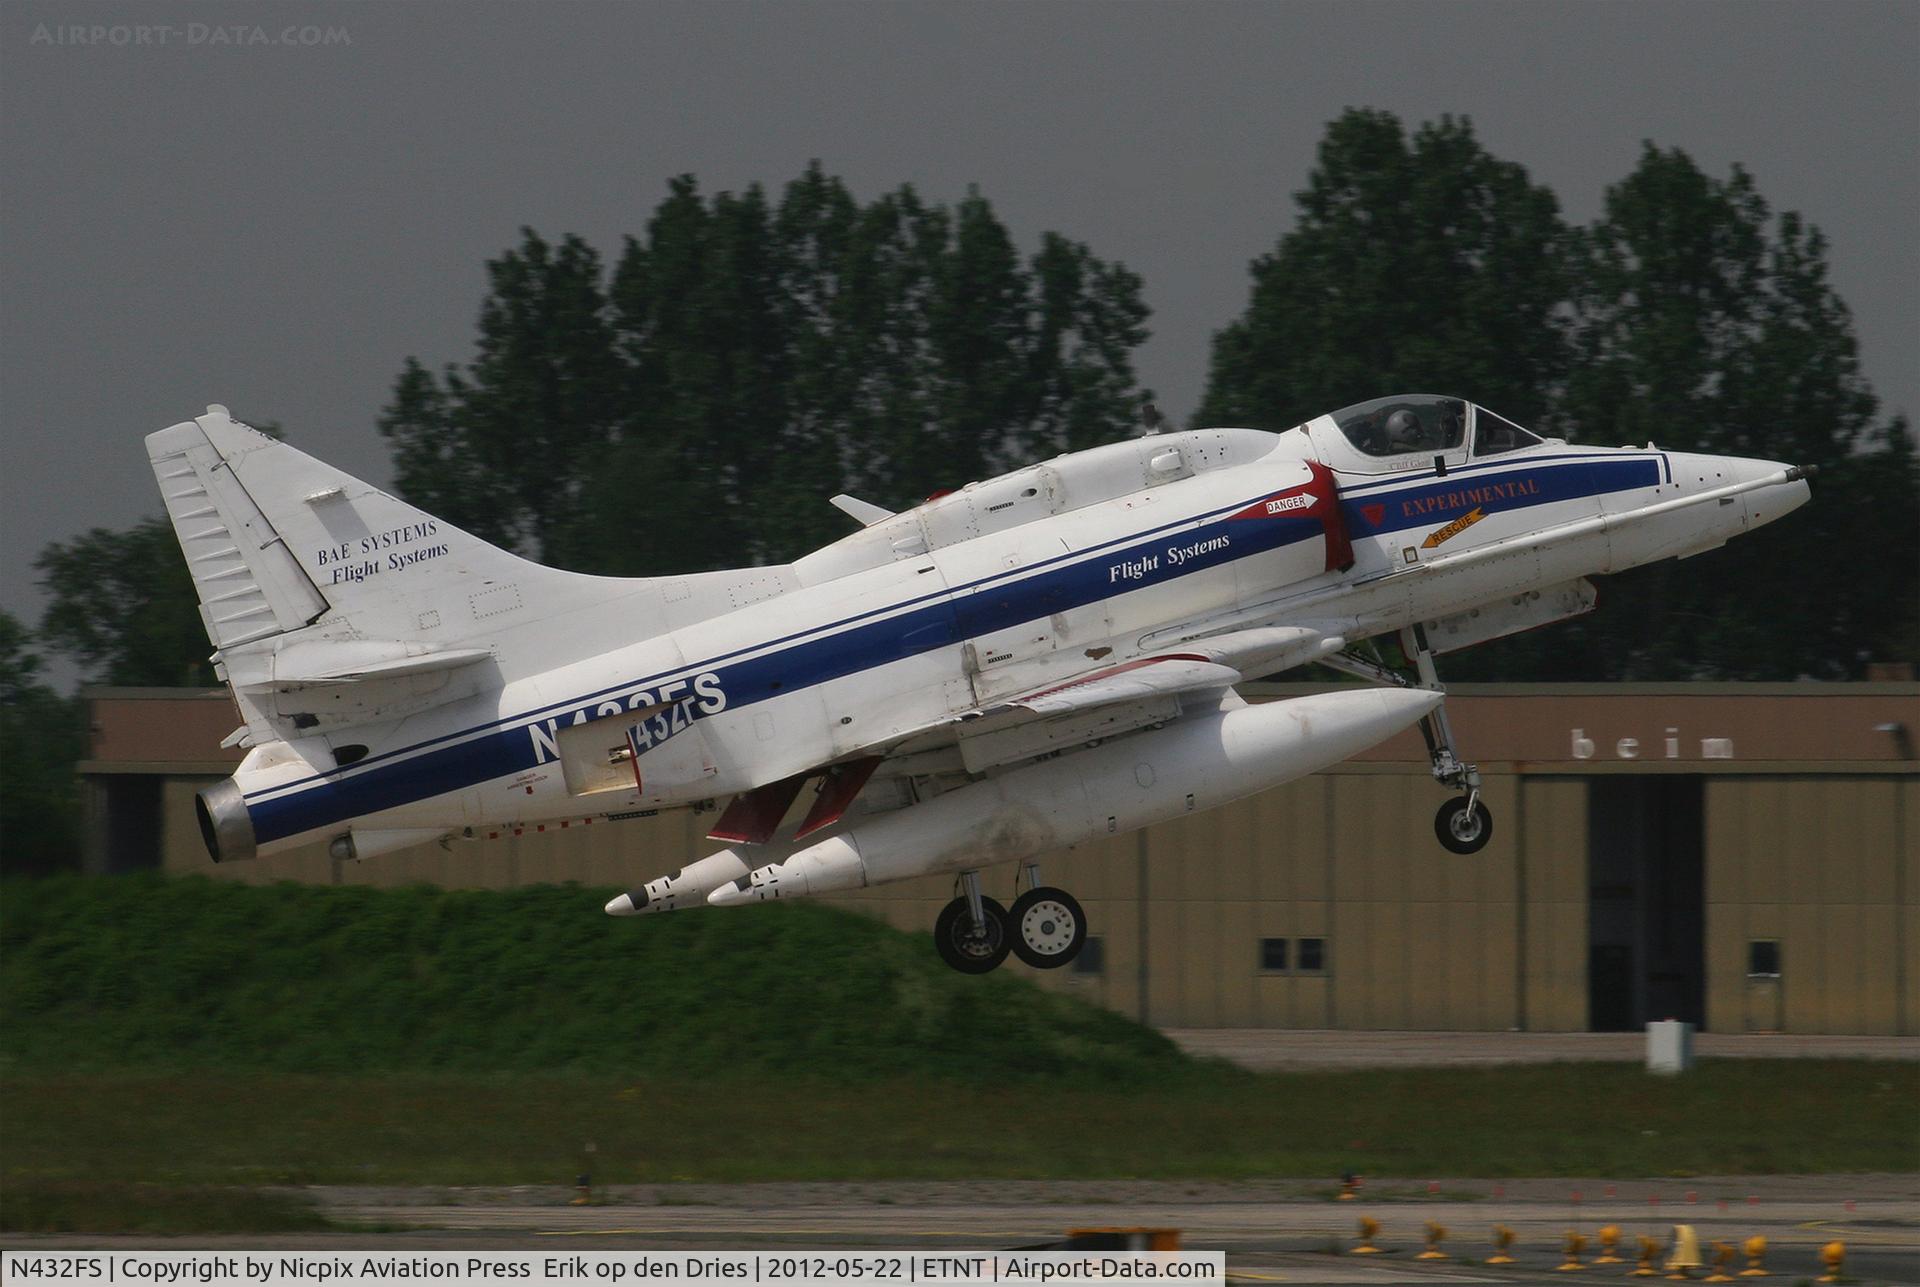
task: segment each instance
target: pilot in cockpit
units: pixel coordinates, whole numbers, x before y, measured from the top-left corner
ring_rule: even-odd
[[[1417,415],[1409,409],[1403,407],[1390,413],[1385,420],[1385,439],[1388,452],[1395,453],[1419,450],[1425,446],[1427,434]]]
[[[1366,455],[1376,457],[1411,455],[1456,450],[1465,443],[1466,405],[1459,399],[1416,395],[1378,399],[1332,413],[1335,423],[1354,448]]]

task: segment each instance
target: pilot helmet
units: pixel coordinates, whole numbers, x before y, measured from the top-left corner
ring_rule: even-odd
[[[1416,414],[1404,407],[1390,413],[1385,423],[1386,436],[1389,447],[1407,449],[1419,446],[1423,435],[1422,426]]]

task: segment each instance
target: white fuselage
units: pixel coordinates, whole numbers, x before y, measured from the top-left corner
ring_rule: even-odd
[[[584,603],[522,629],[520,657],[559,660],[502,662],[500,685],[376,729],[361,760],[336,766],[319,740],[266,743],[236,773],[262,853],[353,832],[364,856],[384,833],[401,840],[683,805],[750,790],[825,765],[1108,661],[1146,656],[1210,632],[1298,623],[1353,641],[1577,579],[1710,548],[1805,501],[1798,482],[1625,522],[1634,513],[1781,470],[1769,462],[1551,443],[1490,457],[1373,462],[1352,455],[1325,419],[1280,435],[1246,430],[1197,431],[1108,445],[986,481],[880,522],[786,568],[768,569],[761,590],[728,583],[737,603],[645,638],[614,641],[619,603]],[[1351,566],[1337,567],[1327,505],[1304,503],[1322,476],[1338,487],[1338,525],[1351,546]],[[638,720],[644,753],[626,762],[616,753]],[[670,614],[675,581],[660,590]]]

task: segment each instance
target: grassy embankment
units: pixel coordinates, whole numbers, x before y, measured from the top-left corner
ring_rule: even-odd
[[[1006,977],[964,978],[945,970],[924,938],[809,904],[625,922],[600,916],[601,890],[537,888],[495,893],[293,887],[134,878],[6,885],[0,900],[0,1227],[128,1227],[112,1205],[151,1211],[161,1195],[190,1214],[214,1186],[301,1183],[567,1183],[592,1140],[597,1181],[1045,1177],[1411,1176],[1662,1174],[1915,1169],[1920,1065],[1824,1061],[1710,1061],[1676,1081],[1615,1064],[1256,1075],[1186,1058],[1154,1031]]]

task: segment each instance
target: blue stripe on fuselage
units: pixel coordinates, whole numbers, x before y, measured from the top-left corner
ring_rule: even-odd
[[[597,691],[436,736],[425,741],[368,756],[354,765],[245,794],[248,800],[285,793],[331,776],[356,776],[375,770],[377,766],[478,734],[494,732],[508,725],[522,726],[550,715],[567,716],[602,699],[616,702],[649,685],[710,670],[727,661],[825,635],[868,620],[902,614],[903,610],[981,589],[996,587],[1028,577],[1044,568],[1108,552],[1131,541],[1138,542],[1243,510],[1250,501],[1241,499],[1228,506],[1183,517],[1147,530],[1051,557],[1031,565],[989,575],[966,584],[919,595],[835,621],[819,624],[776,638],[762,640],[732,652],[708,658],[692,667],[678,667],[643,677],[628,679]]]
[[[1432,478],[1417,486],[1346,499],[1344,492],[1342,508],[1354,539],[1441,524],[1477,508],[1499,511],[1524,508],[1660,484],[1660,461],[1647,456],[1623,460],[1598,460],[1588,457],[1577,463],[1455,478]],[[1366,511],[1378,505],[1383,510],[1379,522],[1370,521]]]
[[[882,620],[861,622],[839,632],[738,661],[682,668],[715,673],[731,710],[832,681],[1020,624],[1310,539],[1323,533],[1319,520],[1284,516],[1252,519],[1218,519],[1073,561],[1046,567],[1020,580],[979,584]],[[373,771],[318,781],[301,791],[248,803],[257,840],[266,842],[532,769],[540,763],[526,725],[517,723],[466,742],[435,748]],[[1124,566],[1139,569],[1128,575],[1115,571]]]
[[[1063,556],[1049,563],[913,601],[911,610],[878,620],[859,618],[803,631],[790,646],[733,662],[718,658],[677,669],[672,674],[716,673],[731,710],[945,647],[958,642],[1319,536],[1319,521],[1295,517],[1226,519],[1240,504],[1165,528],[1150,537]],[[249,794],[256,839],[266,842],[532,769],[540,763],[525,721],[530,712],[505,719],[466,741],[394,753],[391,762]],[[1527,507],[1659,483],[1659,462],[1645,457],[1527,467],[1471,479],[1432,479],[1402,490],[1376,492],[1342,504],[1351,532],[1357,539],[1444,521],[1482,504],[1498,509]],[[636,684],[628,683],[546,709],[564,719]],[[1224,536],[1224,543],[1173,562],[1168,551],[1207,544]],[[1121,578],[1113,569],[1152,557],[1156,566]],[[1379,525],[1368,522],[1362,508],[1376,504],[1386,507]]]

